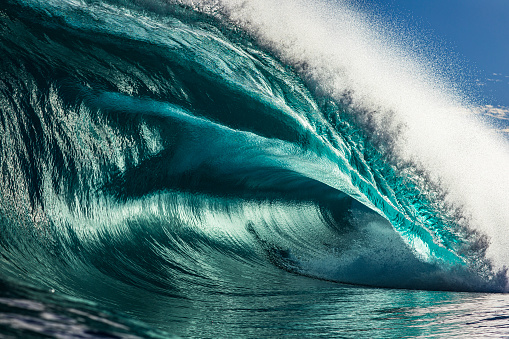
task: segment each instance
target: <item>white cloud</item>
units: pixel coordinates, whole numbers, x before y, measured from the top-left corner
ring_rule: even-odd
[[[509,124],[509,107],[503,106],[484,105],[486,106],[481,106],[474,110],[474,113],[494,119],[501,121],[503,126]],[[497,128],[496,130],[505,134],[509,135],[509,127],[504,128]]]
[[[503,120],[509,120],[509,107],[501,106],[500,106],[487,105],[479,107],[476,111],[476,113],[484,115],[491,116],[491,117]]]
[[[485,79],[485,81],[490,82],[503,82],[507,81],[507,78],[509,78],[509,75],[505,75],[501,73],[492,73],[489,77]],[[479,79],[478,81],[480,81]]]

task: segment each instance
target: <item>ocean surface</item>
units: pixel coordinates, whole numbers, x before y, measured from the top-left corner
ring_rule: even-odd
[[[0,11],[0,338],[267,338],[316,336],[325,338],[462,337],[509,337],[509,302],[506,266],[509,262],[509,175],[509,142],[496,127],[496,117],[478,113],[482,104],[442,52],[414,33],[362,7],[346,1],[262,0],[3,0]]]

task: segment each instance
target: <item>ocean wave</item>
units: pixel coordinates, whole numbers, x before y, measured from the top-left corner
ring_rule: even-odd
[[[414,159],[407,149],[396,142],[402,136],[394,130],[403,125],[403,140],[413,128],[398,109],[386,110],[381,102],[378,116],[372,108],[374,97],[358,78],[331,90],[331,84],[358,74],[336,65],[326,68],[318,58],[299,53],[302,41],[279,44],[268,28],[228,2],[212,2],[198,8],[182,3],[151,4],[89,1],[9,1],[1,5],[0,102],[0,176],[1,270],[3,278],[57,291],[67,296],[113,304],[131,302],[123,295],[150,293],[181,300],[200,289],[208,294],[223,293],[224,286],[241,294],[244,281],[273,275],[281,270],[318,279],[368,286],[440,290],[503,291],[506,285],[505,273],[485,256],[490,244],[482,230],[475,230],[476,212],[449,200],[456,186],[436,182],[450,177],[427,170],[425,156]],[[335,67],[341,78],[325,79],[324,72]],[[247,270],[253,275],[238,278],[238,273]],[[406,140],[412,147],[421,135]]]

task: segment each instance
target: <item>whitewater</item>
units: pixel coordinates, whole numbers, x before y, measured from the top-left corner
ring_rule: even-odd
[[[119,0],[7,0],[0,5],[0,337],[157,337],[264,337],[299,336],[350,337],[403,337],[507,336],[508,302],[508,197],[509,143],[478,111],[484,99],[475,97],[458,64],[450,63],[446,52],[435,49],[424,38],[365,6],[350,1]]]

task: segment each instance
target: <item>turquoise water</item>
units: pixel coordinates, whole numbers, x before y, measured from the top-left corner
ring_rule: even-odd
[[[0,128],[2,137],[0,145],[0,335],[6,337],[254,337],[309,336],[338,337],[402,337],[501,336],[506,334],[506,238],[503,227],[505,178],[500,176],[509,154],[505,142],[469,113],[469,106],[449,92],[455,88],[443,78],[438,89],[445,97],[436,97],[435,87],[428,88],[420,71],[433,79],[435,69],[421,71],[423,64],[414,59],[397,59],[391,46],[354,9],[342,4],[279,3],[282,15],[275,21],[273,3],[251,2],[239,7],[235,2],[83,1],[11,1],[0,4]],[[344,24],[325,34],[319,29],[324,23],[341,19]],[[332,35],[341,48],[322,50]],[[310,30],[322,37],[320,44],[307,38]],[[319,9],[331,10],[339,16],[331,19]],[[308,29],[279,29],[297,24]],[[374,69],[371,58],[381,61]]]
[[[109,294],[109,300],[97,300],[93,303],[83,303],[31,293],[22,295],[25,298],[0,298],[2,334],[18,336],[95,337],[110,335],[121,337],[152,337],[156,338],[185,337],[307,337],[370,338],[413,337],[432,338],[455,337],[487,337],[499,338],[507,335],[508,299],[505,294],[445,292],[414,290],[384,289],[355,287],[296,276],[281,271],[270,274],[263,280],[253,276],[240,278],[247,285],[233,288],[224,288],[214,293],[204,293],[203,287],[190,287],[186,294],[187,298],[175,298],[138,291],[134,294]],[[246,269],[245,275],[253,273]]]

